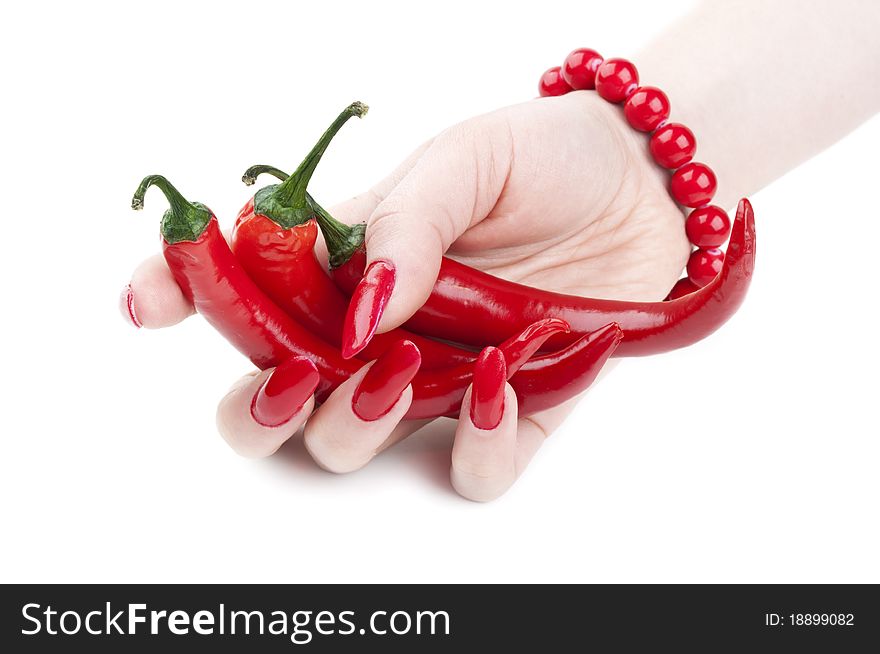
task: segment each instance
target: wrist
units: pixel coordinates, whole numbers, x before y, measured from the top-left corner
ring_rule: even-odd
[[[580,48],[569,53],[562,65],[548,69],[539,80],[539,93],[542,97],[566,95],[592,91],[605,102],[620,109],[625,121],[610,129],[610,133],[621,135],[619,151],[633,153],[645,150],[633,143],[629,128],[643,136],[647,135],[651,159],[669,175],[667,188],[672,199],[680,206],[689,208],[686,221],[687,238],[697,249],[692,251],[687,262],[688,277],[679,281],[673,291],[677,294],[687,294],[710,283],[721,270],[725,254],[718,248],[730,234],[730,221],[725,211],[717,206],[718,179],[712,167],[697,159],[697,140],[690,127],[671,118],[671,105],[666,91],[645,82],[637,67],[625,58],[602,58],[595,50]],[[647,199],[650,205],[657,194],[646,187],[643,179],[657,179],[650,171],[656,170],[650,162],[642,160],[626,167],[628,171],[637,171],[634,199]],[[627,202],[623,193],[626,184],[622,183],[618,192],[628,206],[637,207],[636,202]],[[728,124],[713,117],[713,124]],[[628,173],[621,177],[622,182],[632,178]],[[595,70],[584,62],[596,63]]]
[[[729,153],[734,149],[730,139],[738,137],[736,111],[731,100],[730,86],[722,71],[712,70],[710,74],[701,67],[679,66],[680,62],[666,54],[662,44],[647,48],[638,58],[640,71],[645,79],[665,90],[671,99],[672,111],[670,122],[684,124],[695,134],[697,139],[697,150],[693,160],[708,163],[714,170],[719,181],[718,188],[712,203],[727,209],[733,208],[741,197],[748,195],[754,190],[754,185],[744,181],[741,170],[730,160]]]
[[[576,112],[581,121],[585,120],[601,125],[609,136],[607,143],[603,143],[595,150],[602,153],[601,165],[607,172],[605,179],[607,191],[602,202],[596,205],[610,208],[614,206],[631,207],[648,201],[654,206],[674,211],[684,216],[685,212],[669,195],[669,171],[656,163],[650,151],[649,136],[633,129],[627,122],[621,105],[611,103],[602,98],[594,91],[576,91],[567,94],[564,98],[578,104]]]

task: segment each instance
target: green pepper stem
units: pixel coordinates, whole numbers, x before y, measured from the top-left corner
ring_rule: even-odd
[[[151,186],[155,186],[162,191],[171,206],[171,210],[177,213],[182,213],[194,209],[194,205],[184,198],[176,188],[162,175],[149,175],[143,179],[133,196],[131,204],[132,209],[137,210],[141,210],[144,205],[144,199],[146,192]]]
[[[302,207],[306,205],[306,190],[313,173],[330,142],[344,124],[353,116],[362,117],[368,112],[368,106],[360,102],[354,102],[343,110],[321,137],[294,173],[281,183],[273,193],[275,201],[282,206],[291,207]]]
[[[356,249],[363,245],[365,233],[365,224],[348,225],[336,219],[313,198],[310,194],[306,193],[306,199],[318,224],[328,248],[329,260],[331,268],[336,268],[347,262]],[[287,173],[271,165],[261,164],[253,166],[246,170],[242,177],[242,181],[247,185],[253,185],[260,174],[269,174],[281,180],[285,180],[289,178]]]
[[[144,205],[144,198],[147,191],[151,186],[155,186],[162,191],[171,206],[163,216],[161,227],[162,235],[169,244],[185,241],[195,241],[201,236],[212,217],[210,210],[202,204],[189,202],[163,175],[151,175],[144,178],[133,195],[131,206],[133,210],[141,210]]]
[[[348,225],[337,220],[309,195],[307,195],[309,203],[315,213],[315,217],[326,243],[328,251],[328,259],[331,269],[337,268],[347,262],[358,248],[363,246],[365,237],[366,223],[360,223],[353,225]]]
[[[269,174],[282,181],[288,179],[289,175],[279,169],[269,165],[254,165],[246,170],[242,176],[242,182],[248,186],[253,186],[260,174]]]

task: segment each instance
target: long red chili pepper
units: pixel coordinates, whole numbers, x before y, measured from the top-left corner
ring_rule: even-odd
[[[315,256],[314,249],[318,229],[306,189],[312,175],[329,143],[345,122],[353,116],[362,117],[367,111],[366,105],[356,102],[348,106],[333,122],[295,172],[279,184],[266,187],[258,191],[239,212],[232,234],[231,249],[251,279],[278,305],[299,323],[335,347],[340,346],[348,301],[347,297],[337,288]],[[387,333],[375,335],[368,347],[358,354],[358,358],[364,361],[376,359],[400,339],[410,340],[420,349],[423,368],[432,368],[473,361],[476,353],[399,329]],[[268,167],[255,166],[247,170],[242,179],[249,185]]]
[[[539,317],[554,316],[567,321],[572,327],[570,334],[559,334],[545,343],[548,348],[559,347],[610,322],[618,322],[626,337],[616,352],[615,356],[640,356],[660,353],[688,346],[710,335],[732,317],[744,300],[753,273],[756,247],[753,209],[747,199],[742,199],[739,204],[730,240],[721,270],[714,280],[702,288],[677,299],[663,302],[636,302],[586,298],[541,290],[504,280],[444,257],[438,278],[430,297],[406,324],[408,328],[423,334],[480,347],[502,338]],[[351,250],[351,257],[332,271],[334,281],[350,295],[363,274],[367,254],[362,246]]]
[[[505,349],[506,343],[499,346],[508,362],[508,380],[517,395],[520,416],[527,416],[556,406],[578,395],[589,387],[625,337],[617,324],[612,323],[582,337],[561,351],[530,359],[522,368],[515,366],[513,372]],[[445,396],[446,416],[457,417],[461,400],[457,390],[462,384],[469,385],[473,375],[473,364],[460,365],[452,373],[433,370],[419,372],[422,384],[419,388],[413,383],[413,407],[421,398],[422,393],[435,399]],[[420,414],[420,408],[411,408],[407,418],[429,418],[434,416]]]
[[[221,232],[214,214],[205,205],[189,202],[162,176],[155,175],[144,178],[132,199],[132,208],[142,209],[144,196],[149,186],[156,186],[164,193],[172,207],[164,214],[161,227],[163,254],[179,286],[198,312],[233,345],[261,369],[275,366],[292,356],[306,357],[314,362],[322,378],[315,392],[321,400],[359,368],[360,364],[343,360],[332,347],[298,324],[273,303],[246,274],[235,258]]]
[[[164,213],[161,229],[164,256],[178,284],[199,313],[232,344],[261,369],[275,366],[293,356],[307,357],[314,362],[322,378],[315,393],[319,402],[360,368],[360,363],[343,359],[339,352],[294,321],[263,292],[244,272],[220,232],[216,218],[205,205],[189,202],[161,175],[145,177],[132,198],[132,208],[141,210],[146,190],[154,185],[164,193],[172,208]],[[545,320],[526,329],[522,335],[501,345],[511,376],[521,368],[535,381],[522,392],[538,395],[533,401],[540,406],[569,399],[594,378],[604,361],[603,350],[613,350],[617,343],[595,342],[583,350],[549,356],[559,360],[542,357],[526,361],[552,334],[568,328],[562,320]],[[431,418],[456,413],[472,375],[472,365],[463,364],[443,370],[420,371],[412,382],[413,401],[406,418]],[[567,374],[571,391],[567,396],[557,388]],[[608,331],[619,332],[617,326],[609,326]]]
[[[677,299],[663,302],[636,302],[586,298],[545,291],[501,279],[444,257],[436,283],[429,298],[405,325],[422,334],[483,348],[499,341],[534,321],[547,316],[559,317],[571,325],[571,332],[554,336],[545,345],[548,349],[563,347],[611,322],[619,324],[626,336],[614,356],[640,356],[660,353],[688,346],[710,335],[734,314],[744,299],[753,274],[756,247],[754,215],[750,202],[745,198],[740,201],[722,269],[714,280],[699,290]],[[350,295],[364,274],[366,259],[363,225],[351,226],[339,223],[312,199],[318,222],[327,244],[332,278],[340,288]],[[283,171],[267,167],[264,171],[283,179],[287,176]]]

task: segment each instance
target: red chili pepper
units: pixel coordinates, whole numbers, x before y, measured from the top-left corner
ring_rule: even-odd
[[[430,297],[406,324],[407,328],[429,336],[480,347],[496,342],[540,317],[554,316],[571,324],[571,333],[556,335],[545,344],[549,348],[558,348],[611,322],[618,322],[626,337],[615,356],[639,356],[660,353],[688,346],[710,335],[732,316],[744,300],[753,273],[756,247],[753,209],[747,199],[742,199],[739,204],[728,248],[719,274],[703,288],[677,299],[663,302],[636,302],[585,298],[546,291],[503,280],[444,257],[436,283]],[[324,212],[318,211],[318,221],[323,230],[328,219],[332,222],[325,235],[330,253],[331,273],[338,286],[350,295],[362,277],[366,262],[366,254],[360,232],[340,224]]]
[[[261,369],[275,366],[293,356],[305,357],[313,361],[321,377],[315,396],[320,401],[360,368],[360,363],[343,359],[339,352],[294,321],[261,290],[243,270],[220,232],[216,218],[205,205],[189,202],[161,175],[145,177],[132,198],[132,208],[141,210],[146,190],[154,185],[164,193],[172,207],[163,216],[161,231],[164,256],[178,284],[199,313],[232,344]],[[589,357],[578,351],[549,356],[559,359],[548,364],[545,357],[527,361],[551,335],[568,328],[563,321],[550,319],[530,326],[520,335],[499,346],[506,356],[509,376],[521,368],[532,382],[523,392],[535,394],[534,407],[573,398],[585,383],[591,382],[604,360],[601,355],[602,342],[588,349]],[[412,382],[413,401],[406,418],[428,418],[456,414],[472,375],[472,363],[446,368],[419,372]],[[566,381],[572,392],[560,391],[559,384]]]
[[[626,335],[615,322],[582,337],[563,350],[532,359],[509,381],[517,396],[520,416],[527,416],[554,407],[583,392],[593,383],[606,362],[625,341]]]
[[[497,342],[534,321],[548,315],[563,319],[571,325],[571,332],[556,335],[545,344],[547,349],[564,347],[580,337],[613,322],[619,324],[626,338],[614,354],[622,357],[650,355],[686,347],[710,335],[731,318],[745,298],[754,268],[756,242],[753,209],[745,197],[739,203],[733,230],[721,270],[714,280],[693,293],[661,302],[638,302],[585,298],[546,291],[507,281],[444,257],[436,283],[427,301],[405,324],[408,329],[424,335],[482,348]],[[336,220],[312,198],[310,202],[327,244],[331,274],[335,284],[349,296],[363,276],[366,267],[365,224],[346,225]],[[282,170],[266,166],[260,170],[282,179],[288,178]]]
[[[519,362],[511,360],[508,352],[511,342],[521,340],[522,336],[515,337],[499,346],[507,363],[507,377],[519,400],[519,416],[527,416],[558,405],[578,395],[589,387],[624,337],[619,325],[611,323],[592,333],[583,336],[563,350],[531,359],[523,364],[525,354],[530,355],[539,349],[544,340],[533,335],[530,345],[521,351]],[[432,370],[419,372],[420,385],[413,384],[413,405],[406,417],[414,419],[436,417],[422,412],[416,405],[422,401],[422,394],[433,399],[432,409],[439,411],[441,404],[447,407],[443,415],[454,417],[458,416],[461,400],[459,389],[470,384],[473,374],[473,363],[456,367],[452,372]]]
[[[338,116],[295,172],[280,184],[269,186],[258,191],[239,212],[232,234],[231,249],[246,272],[271,299],[298,322],[330,344],[339,347],[342,339],[343,323],[349,299],[337,288],[315,256],[314,247],[318,230],[306,188],[317,165],[331,140],[346,121],[353,116],[362,117],[367,111],[367,106],[355,101]],[[411,340],[421,351],[423,368],[432,368],[473,361],[477,353],[398,329],[387,333],[375,335],[367,348],[358,354],[358,358],[365,361],[376,359],[401,339]],[[248,185],[253,184],[259,174],[276,170],[266,166],[254,166],[246,171],[242,179]]]
[[[210,209],[200,203],[190,203],[162,176],[155,175],[144,178],[132,199],[132,208],[142,209],[144,196],[149,186],[156,186],[164,193],[172,207],[164,214],[161,227],[163,254],[179,286],[198,312],[233,345],[261,369],[273,367],[293,356],[306,357],[314,362],[321,376],[316,392],[319,400],[324,400],[330,392],[359,368],[360,364],[343,360],[336,350],[298,324],[273,303],[246,274],[235,258],[220,230],[216,219]]]

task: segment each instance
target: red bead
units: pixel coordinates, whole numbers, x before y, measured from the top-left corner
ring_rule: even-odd
[[[539,84],[539,93],[541,97],[565,95],[572,89],[562,77],[560,67],[556,66],[547,70],[541,77]]]
[[[709,205],[696,209],[691,212],[686,221],[685,226],[687,236],[691,243],[698,247],[705,248],[716,248],[722,245],[729,236],[731,224],[727,213],[719,207],[714,205]]]
[[[670,191],[673,197],[678,203],[690,207],[698,207],[708,203],[714,195],[717,188],[717,180],[713,171],[707,165],[700,163],[690,162],[675,171],[670,179]]]
[[[652,136],[650,142],[650,149],[656,163],[664,168],[675,169],[691,161],[696,153],[696,142],[693,132],[684,125],[677,123],[668,123],[658,129]]]
[[[698,249],[692,253],[687,264],[687,269],[688,277],[696,286],[701,287],[705,286],[713,280],[721,270],[724,258],[724,252],[717,248],[709,249]]]
[[[668,98],[664,92],[656,87],[644,86],[638,88],[629,96],[624,105],[624,113],[627,120],[632,127],[637,130],[647,132],[653,131],[660,123],[668,119],[670,112],[670,104]]]
[[[686,277],[678,280],[669,293],[665,300],[668,301],[674,300],[689,294],[700,289]]]
[[[624,101],[638,86],[638,72],[632,63],[624,59],[614,58],[607,60],[600,65],[596,72],[595,85],[598,94],[607,101],[617,103]]]
[[[561,70],[562,77],[569,86],[576,90],[590,90],[595,88],[595,81],[596,71],[603,61],[601,55],[592,49],[580,48],[571,52],[566,58]]]

